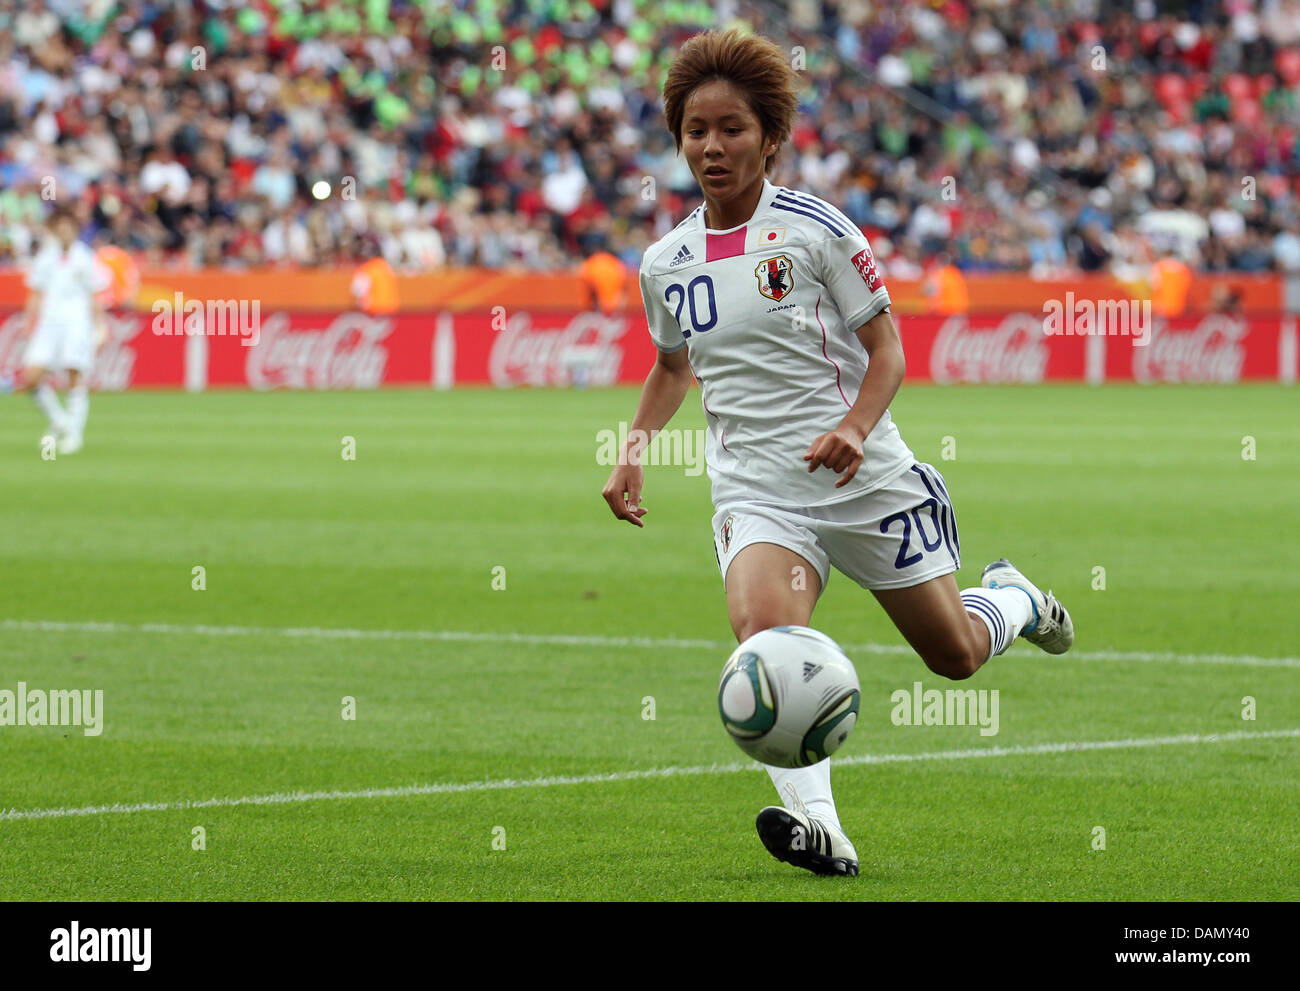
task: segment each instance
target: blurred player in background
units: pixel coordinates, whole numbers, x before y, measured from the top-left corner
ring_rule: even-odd
[[[97,296],[106,281],[90,247],[78,239],[79,223],[74,210],[62,205],[53,211],[48,221],[49,239],[34,259],[25,278],[29,293],[24,315],[29,339],[23,356],[17,389],[29,392],[48,420],[41,446],[56,442],[58,453],[74,453],[82,448],[89,407],[88,381],[96,350],[106,337],[105,311]],[[66,410],[61,403],[51,380],[58,373],[65,373],[68,385]]]
[[[391,265],[384,257],[376,243],[366,250],[367,258],[355,271],[350,284],[352,296],[358,308],[368,315],[385,315],[397,312],[400,306],[400,296],[396,275]]]
[[[981,586],[960,590],[954,576],[960,564],[955,516],[944,479],[932,465],[917,462],[888,412],[906,369],[903,349],[870,248],[860,229],[827,201],[768,181],[776,154],[796,124],[798,81],[782,49],[766,38],[711,32],[688,39],[671,64],[663,93],[666,121],[705,197],[702,205],[645,252],[640,277],[648,324],[659,354],[644,387],[629,435],[653,437],[677,411],[695,377],[700,383],[708,428],[706,461],[712,485],[714,542],[731,624],[739,642],[776,625],[808,626],[832,565],[872,594],[926,665],[944,678],[965,679],[1021,636],[1056,655],[1073,644],[1073,622],[1059,602],[1002,559],[984,568]],[[785,807],[768,806],[756,818],[759,837],[774,857],[819,874],[857,876],[857,851],[842,830],[832,794],[829,759],[802,769],[767,768]],[[637,450],[625,448],[602,494],[617,517],[641,527],[643,474]]]

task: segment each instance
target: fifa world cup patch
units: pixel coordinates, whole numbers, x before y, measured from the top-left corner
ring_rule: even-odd
[[[869,247],[866,247],[853,256],[851,261],[867,286],[873,293],[879,290],[883,284],[878,275],[877,269],[873,255]]]
[[[778,302],[785,298],[793,289],[793,266],[789,256],[781,255],[761,261],[755,270],[760,293],[767,298]]]
[[[725,519],[722,525],[720,532],[724,554],[729,550],[729,546],[733,531],[734,519],[734,513]]]

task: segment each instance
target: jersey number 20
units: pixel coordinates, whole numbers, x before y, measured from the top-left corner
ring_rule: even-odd
[[[665,291],[665,300],[671,303],[676,295],[676,301],[674,315],[684,338],[689,338],[693,332],[704,332],[713,328],[717,322],[716,302],[713,283],[710,276],[700,275],[693,279],[684,287],[680,284],[675,283],[668,286]],[[697,309],[697,288],[702,285],[706,289],[707,319],[702,320]],[[682,311],[684,302],[689,305],[691,328],[682,325]]]

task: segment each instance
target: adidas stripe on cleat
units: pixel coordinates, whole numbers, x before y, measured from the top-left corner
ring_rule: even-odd
[[[756,827],[760,838],[767,850],[777,859],[823,876],[858,876],[859,866],[855,848],[840,829],[811,816],[776,806],[769,806],[760,811],[756,820]]]
[[[1074,630],[1072,620],[1068,612],[1050,590],[1045,594],[1018,570],[1004,557],[986,566],[982,572],[981,585],[986,588],[1016,588],[1026,593],[1030,598],[1034,611],[1033,619],[1021,632],[1021,636],[1050,654],[1064,654],[1074,643]]]

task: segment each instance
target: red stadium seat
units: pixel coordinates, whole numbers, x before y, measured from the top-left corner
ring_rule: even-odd
[[[1176,73],[1168,72],[1157,77],[1155,85],[1155,92],[1158,99],[1163,105],[1167,107],[1176,102],[1186,101],[1188,97],[1188,88],[1186,78]]]
[[[1258,101],[1252,97],[1240,99],[1233,99],[1230,112],[1233,122],[1249,126],[1255,126],[1261,121],[1263,114]]]
[[[1250,99],[1254,97],[1254,87],[1251,78],[1241,73],[1229,73],[1222,79],[1222,89],[1231,100]]]
[[[1262,99],[1275,88],[1276,82],[1275,77],[1270,73],[1262,73],[1254,78],[1255,94],[1257,99]]]
[[[1275,67],[1279,76],[1291,87],[1300,82],[1300,49],[1289,48],[1280,50],[1275,57]]]
[[[1102,36],[1100,26],[1093,22],[1087,21],[1076,22],[1074,30],[1078,41],[1082,44],[1089,45],[1099,42]]]

